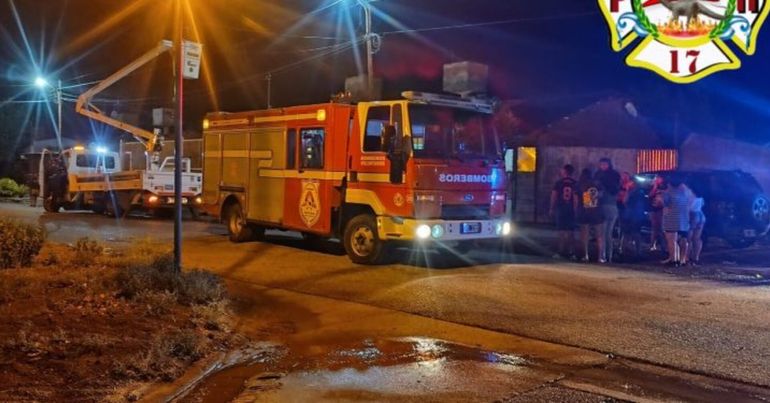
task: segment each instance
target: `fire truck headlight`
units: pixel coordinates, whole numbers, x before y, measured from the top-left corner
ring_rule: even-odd
[[[152,195],[150,197],[149,195],[148,202],[151,204],[156,204],[159,200],[158,196]]]
[[[195,204],[202,204],[203,202],[203,201],[202,197],[198,196],[197,196],[194,201],[195,201]]]
[[[444,227],[438,224],[433,226],[431,232],[431,236],[436,239],[443,237],[444,233]]]
[[[417,238],[423,240],[428,239],[431,235],[432,231],[430,226],[423,224],[418,226],[416,230],[416,234]]]

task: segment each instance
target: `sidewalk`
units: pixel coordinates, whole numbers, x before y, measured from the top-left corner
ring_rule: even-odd
[[[744,249],[735,249],[731,248],[718,239],[712,238],[702,254],[702,264],[697,267],[676,268],[662,266],[659,262],[666,257],[659,252],[649,253],[646,244],[643,248],[643,256],[624,262],[622,256],[616,256],[616,261],[611,265],[636,270],[654,271],[686,276],[712,278],[720,280],[757,281],[770,281],[770,242],[766,239],[762,240],[752,247]],[[515,228],[514,249],[515,253],[532,254],[550,258],[556,251],[558,240],[558,232],[549,224],[526,224],[518,223]],[[575,231],[575,240],[579,243],[580,233]],[[735,278],[729,276],[740,276]]]

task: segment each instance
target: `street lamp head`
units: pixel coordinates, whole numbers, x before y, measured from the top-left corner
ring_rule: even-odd
[[[49,86],[49,84],[47,80],[43,77],[40,77],[40,76],[36,78],[34,82],[35,86],[41,89],[43,89]]]

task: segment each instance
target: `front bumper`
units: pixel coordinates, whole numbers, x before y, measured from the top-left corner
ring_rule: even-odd
[[[472,240],[481,240],[504,239],[512,235],[512,226],[509,221],[503,219],[481,220],[460,220],[456,221],[403,219],[396,217],[377,216],[379,239],[384,240],[418,241],[423,242],[450,242]],[[418,236],[420,226],[426,226],[431,229],[429,236]],[[470,233],[463,231],[464,227],[478,227],[478,232],[474,231]],[[502,230],[506,224],[509,229],[507,234]]]
[[[147,194],[142,197],[142,205],[146,208],[169,208],[174,207],[175,204],[174,195],[163,195]],[[200,196],[186,195],[182,195],[182,205],[186,207],[193,207],[197,208],[201,207],[202,200]]]

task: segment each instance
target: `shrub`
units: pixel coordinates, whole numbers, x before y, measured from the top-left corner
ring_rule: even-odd
[[[24,185],[20,185],[12,179],[8,178],[2,178],[0,181],[0,197],[21,197],[25,196],[28,192],[28,187]]]
[[[178,274],[174,272],[173,263],[173,256],[169,254],[164,254],[156,257],[148,264],[143,263],[128,267],[118,272],[117,281],[120,288],[120,295],[127,298],[132,299],[145,292],[169,292],[174,294],[179,303],[191,305],[207,304],[222,301],[226,295],[224,285],[218,275],[199,270],[195,270]]]
[[[94,264],[97,258],[102,255],[104,248],[96,241],[92,240],[87,237],[85,237],[78,240],[75,245],[75,263],[81,266],[88,266]]]
[[[4,218],[0,218],[0,269],[29,266],[40,251],[43,245],[45,238],[45,234],[43,228],[37,225],[28,224],[10,220]]]

